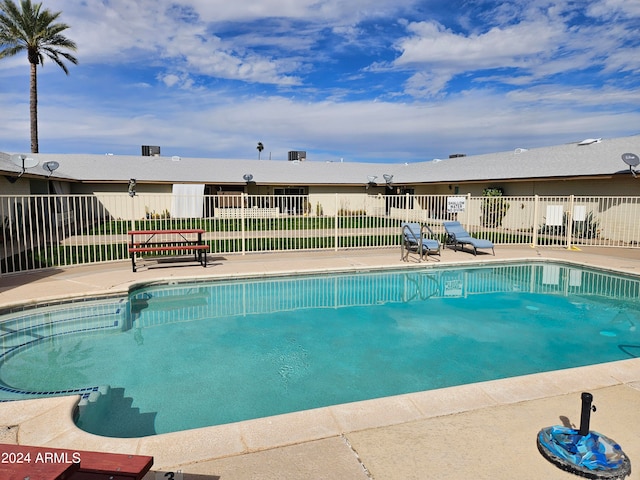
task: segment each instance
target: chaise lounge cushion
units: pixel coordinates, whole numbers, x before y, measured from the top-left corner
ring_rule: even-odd
[[[477,254],[477,249],[492,249],[495,256],[494,245],[490,240],[484,239],[479,239],[471,236],[458,221],[448,221],[442,223],[448,236],[455,249],[459,243],[463,247],[465,244],[470,245],[474,248],[474,255]]]

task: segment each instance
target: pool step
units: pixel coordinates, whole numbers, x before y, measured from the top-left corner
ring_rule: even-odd
[[[107,387],[105,391],[101,391],[94,395],[89,395],[86,400],[81,401],[77,409],[76,422],[79,427],[87,432],[109,437],[137,437],[155,434],[155,422],[156,412],[141,413],[139,408],[133,406],[134,398],[125,396],[125,389]]]

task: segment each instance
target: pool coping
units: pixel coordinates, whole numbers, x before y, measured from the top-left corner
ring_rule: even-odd
[[[0,404],[0,415],[4,418],[11,418],[13,427],[3,432],[0,438],[5,437],[12,443],[90,450],[106,450],[116,453],[134,453],[154,456],[154,469],[173,468],[193,463],[287,446],[332,437],[341,436],[347,433],[413,422],[425,419],[583,391],[621,385],[640,390],[640,358],[638,358],[464,385],[338,405],[222,425],[131,439],[108,438],[81,431],[73,422],[73,415],[80,397],[76,395],[61,397],[16,401]],[[484,258],[475,262],[450,262],[440,266],[476,266],[489,263],[508,263],[516,261],[551,261],[635,276],[639,273],[564,259],[518,257],[507,259]],[[383,270],[391,270],[388,266],[374,267],[355,266],[351,268],[328,268],[305,270],[303,274]],[[188,281],[192,276],[127,282],[121,294],[140,286],[177,280]],[[197,280],[221,279],[228,280],[274,276],[265,274],[200,275]],[[300,274],[300,270],[273,271],[275,276]],[[439,264],[416,264],[417,269]],[[408,265],[402,264],[394,269],[406,269]],[[90,297],[101,296],[96,292],[91,292]],[[70,294],[66,299],[79,298]],[[33,305],[32,299],[23,305]],[[114,289],[106,291],[114,296]]]

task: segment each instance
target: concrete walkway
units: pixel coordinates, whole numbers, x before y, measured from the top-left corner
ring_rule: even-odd
[[[542,457],[536,447],[536,434],[542,427],[565,423],[580,424],[580,391],[592,392],[598,411],[592,415],[591,428],[619,441],[634,466],[640,461],[640,358],[623,361],[335,406],[231,424],[136,439],[117,439],[94,436],[76,428],[71,418],[78,397],[50,398],[0,404],[0,443],[7,443],[149,455],[154,455],[154,468],[144,479],[171,478],[167,473],[181,471],[185,480],[239,479],[399,479],[568,479],[577,477],[556,468]],[[360,251],[246,255],[212,258],[208,268],[184,264],[156,264],[152,262],[134,274],[128,262],[53,270],[0,277],[0,311],[14,305],[44,303],[53,299],[124,292],[137,283],[198,277],[225,278],[308,271],[363,270],[404,266],[398,249]],[[584,249],[580,251],[518,247],[498,247],[495,257],[444,250],[441,262],[413,263],[418,268],[447,264],[483,263],[531,258],[558,259],[640,275],[640,250],[608,249]],[[640,479],[637,471],[630,477]]]

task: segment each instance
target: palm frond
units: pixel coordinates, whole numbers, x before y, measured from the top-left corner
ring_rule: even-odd
[[[21,0],[19,5],[12,0],[3,0],[0,4],[0,58],[12,56],[25,50],[29,51],[29,62],[42,65],[45,57],[50,58],[68,74],[68,70],[63,61],[67,61],[74,64],[78,63],[75,57],[63,50],[77,51],[77,45],[62,33],[70,27],[64,23],[56,23],[61,13],[43,9],[41,3],[34,3],[30,0]]]

